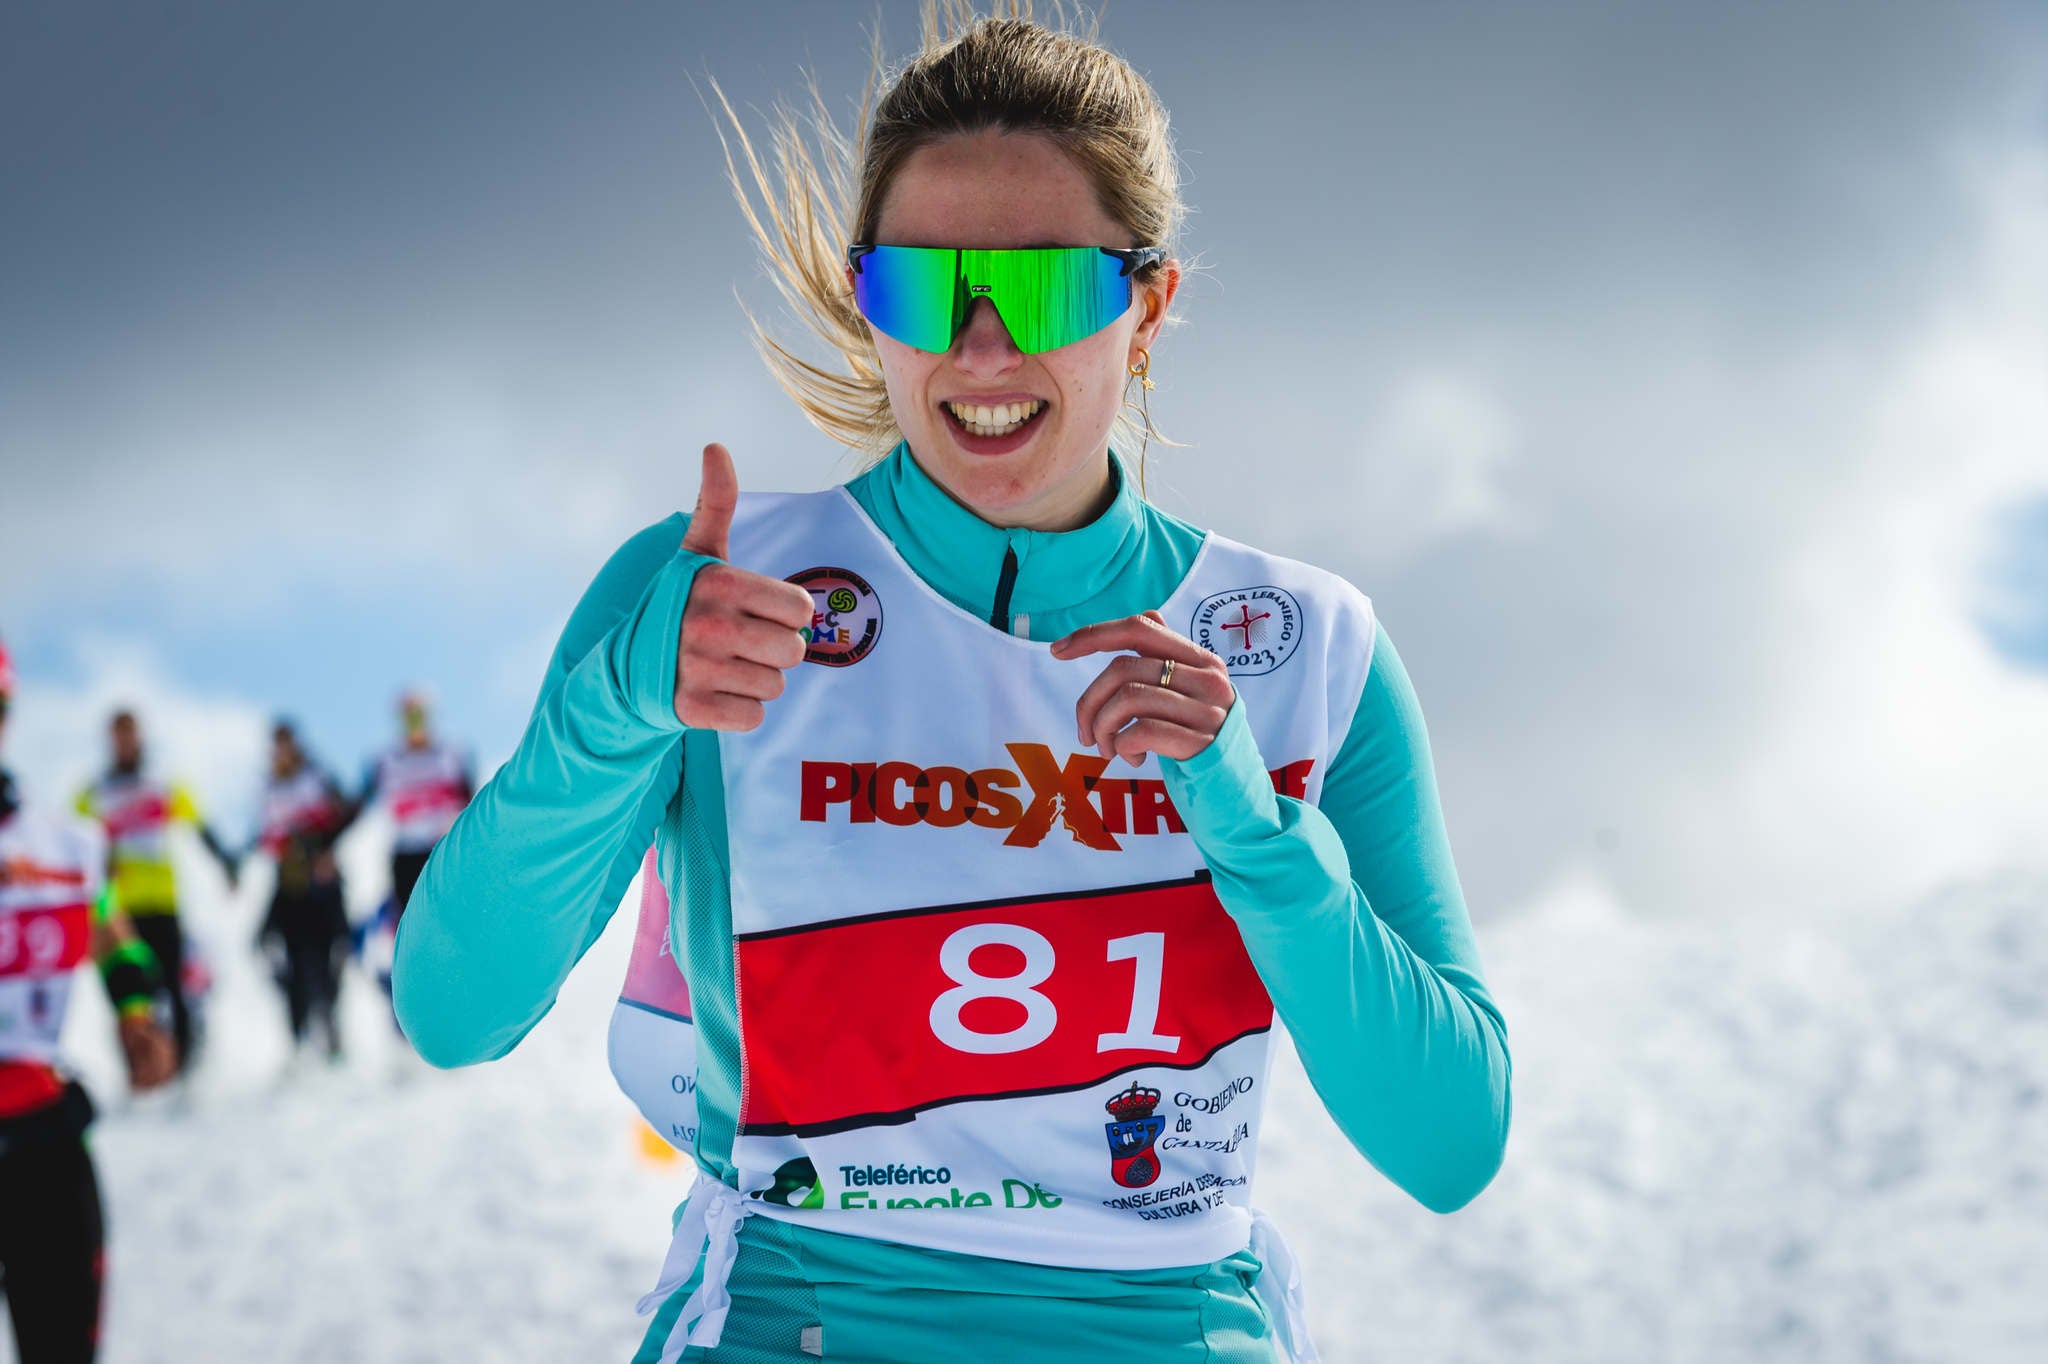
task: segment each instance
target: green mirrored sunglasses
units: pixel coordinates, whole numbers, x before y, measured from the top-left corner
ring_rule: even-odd
[[[1038,354],[1074,343],[1108,326],[1131,307],[1136,271],[1168,258],[1164,248],[1055,247],[1010,249],[960,249],[882,245],[852,245],[845,258],[853,270],[856,305],[873,327],[902,343],[929,352],[949,351],[976,298],[989,298],[1020,351]]]

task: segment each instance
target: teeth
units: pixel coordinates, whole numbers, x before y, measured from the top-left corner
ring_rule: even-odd
[[[1041,401],[1011,403],[995,406],[947,403],[949,410],[974,434],[985,436],[997,436],[1011,433],[1045,406]]]

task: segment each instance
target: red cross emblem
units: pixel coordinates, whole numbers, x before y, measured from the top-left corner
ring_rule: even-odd
[[[1241,620],[1233,622],[1222,622],[1220,628],[1227,630],[1238,629],[1244,631],[1244,641],[1242,647],[1248,650],[1250,646],[1250,636],[1251,630],[1256,621],[1269,618],[1270,612],[1261,612],[1255,615],[1251,613],[1248,604],[1241,604]]]

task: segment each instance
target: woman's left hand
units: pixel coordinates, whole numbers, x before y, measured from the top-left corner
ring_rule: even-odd
[[[1102,757],[1120,756],[1136,767],[1151,753],[1180,760],[1194,757],[1214,740],[1237,697],[1223,660],[1171,629],[1157,610],[1083,627],[1050,645],[1054,658],[1073,659],[1089,654],[1125,650],[1132,652],[1111,662],[1080,696],[1076,710],[1079,742],[1096,747]]]

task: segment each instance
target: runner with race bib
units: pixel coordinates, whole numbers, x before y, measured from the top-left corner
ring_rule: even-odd
[[[158,963],[119,909],[106,876],[108,849],[102,829],[88,821],[24,807],[10,773],[0,768],[0,1279],[22,1364],[83,1364],[97,1355],[103,1293],[105,1225],[99,1183],[85,1133],[95,1111],[85,1090],[64,1066],[60,1046],[74,978],[86,963],[95,964],[115,1010],[117,1034],[133,1088],[150,1090],[170,1079],[179,1063],[175,1043],[157,1018]],[[0,643],[0,738],[4,738],[15,686],[11,659]]]
[[[569,619],[520,747],[448,833],[398,934],[395,1003],[417,1049],[444,1067],[504,1056],[538,1020],[616,907],[649,842],[672,911],[640,933],[620,1010],[642,1014],[662,955],[686,987],[666,1026],[614,1023],[612,1067],[646,1113],[674,1112],[689,1055],[691,1109],[670,1122],[701,1170],[643,1310],[654,1315],[637,1360],[1178,1360],[1311,1361],[1299,1269],[1252,1195],[1276,1024],[1286,1025],[1328,1110],[1363,1156],[1427,1207],[1449,1213],[1474,1198],[1499,1169],[1511,1113],[1506,1026],[1483,981],[1412,687],[1367,597],[1337,575],[1188,524],[1150,505],[1118,421],[1132,384],[1142,403],[1180,271],[1173,244],[1180,208],[1164,108],[1130,66],[1090,41],[1011,18],[931,33],[864,123],[859,161],[801,181],[758,238],[788,292],[846,353],[843,376],[767,350],[778,377],[820,428],[873,459],[849,484],[802,495],[746,493],[724,445],[705,448],[696,512],[653,524],[612,556]],[[1257,452],[1264,481],[1286,478],[1284,455]]]

